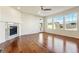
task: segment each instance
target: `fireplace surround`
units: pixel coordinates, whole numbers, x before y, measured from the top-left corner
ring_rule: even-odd
[[[9,22],[5,25],[7,25],[6,28],[6,32],[5,30],[6,34],[6,39],[10,39],[9,40],[18,36],[19,36],[19,23],[9,23]]]

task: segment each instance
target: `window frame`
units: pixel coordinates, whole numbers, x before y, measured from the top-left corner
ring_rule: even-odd
[[[46,25],[47,29],[52,30],[53,28],[53,22],[52,17],[48,17],[47,20],[47,27]],[[51,29],[49,28],[48,27],[49,24],[51,24],[52,28]],[[51,22],[48,22],[49,19],[51,19]]]

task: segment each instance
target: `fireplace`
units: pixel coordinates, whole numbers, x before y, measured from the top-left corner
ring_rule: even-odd
[[[13,35],[17,34],[17,26],[10,26],[10,36]]]

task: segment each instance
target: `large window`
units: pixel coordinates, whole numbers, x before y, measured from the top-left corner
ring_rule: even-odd
[[[47,29],[52,29],[52,25],[53,21],[52,23],[52,18],[48,18],[47,21]]]
[[[63,20],[64,20],[63,16],[57,16],[53,18],[53,26],[54,24],[53,28],[56,29],[63,29]]]
[[[52,29],[65,30],[77,30],[77,13],[70,13],[65,15],[59,16],[61,15],[57,16],[53,16],[53,18],[48,18],[47,21],[47,29]]]
[[[75,13],[71,13],[65,16],[65,29],[68,30],[77,30],[77,14]]]

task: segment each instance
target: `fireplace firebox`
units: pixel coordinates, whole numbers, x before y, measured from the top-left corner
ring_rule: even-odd
[[[17,34],[17,26],[10,26],[10,36],[13,35]]]

